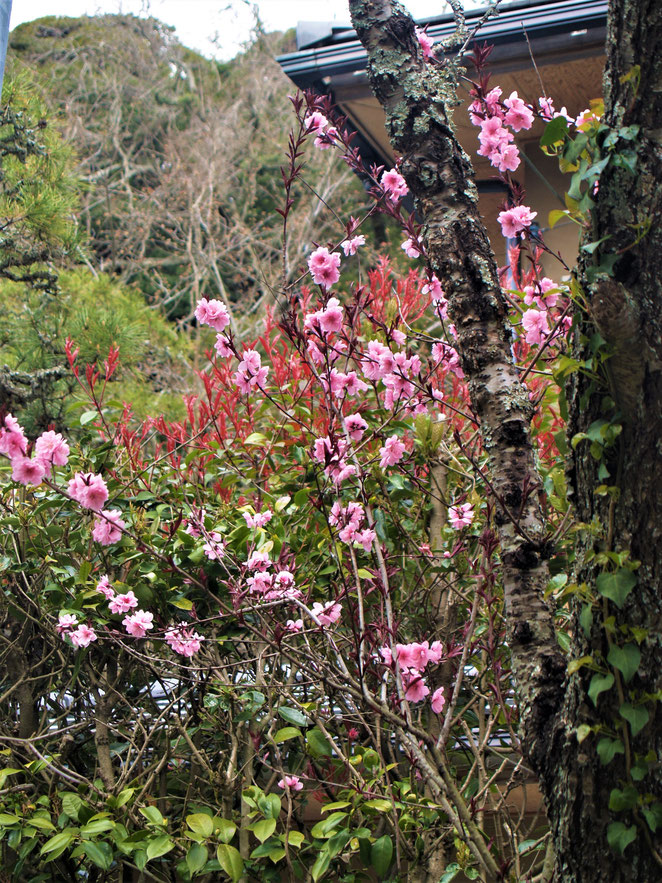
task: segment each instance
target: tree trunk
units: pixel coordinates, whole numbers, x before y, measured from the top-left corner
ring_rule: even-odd
[[[589,524],[595,516],[602,526],[583,533],[578,543],[577,582],[587,582],[591,604],[577,596],[571,658],[591,655],[604,672],[614,674],[614,687],[599,698],[597,711],[587,692],[594,672],[582,668],[565,683],[566,662],[556,645],[552,617],[543,599],[548,577],[543,523],[536,504],[537,476],[529,435],[531,406],[511,360],[507,312],[498,281],[495,260],[479,215],[471,165],[453,134],[450,118],[457,88],[452,65],[442,69],[426,63],[415,36],[413,22],[398,3],[387,0],[349,0],[353,23],[368,53],[370,85],[385,110],[389,135],[422,221],[428,261],[443,285],[458,332],[458,347],[491,470],[498,507],[496,519],[500,540],[508,639],[522,712],[521,727],[524,750],[538,775],[546,801],[556,852],[555,881],[654,881],[662,878],[651,808],[660,795],[659,759],[662,737],[658,696],[662,696],[660,569],[656,540],[662,532],[661,380],[662,322],[659,311],[662,270],[662,225],[660,221],[661,130],[652,128],[662,119],[662,63],[656,52],[662,41],[662,10],[657,3],[613,0],[610,13],[605,121],[612,127],[641,126],[635,142],[637,165],[633,175],[624,163],[610,162],[601,180],[590,241],[609,237],[581,271],[590,308],[578,321],[577,358],[585,360],[597,328],[610,351],[604,387],[589,388],[589,378],[577,375],[570,396],[571,434],[585,430],[597,418],[624,426],[617,444],[605,449],[601,465],[584,441],[573,450],[571,485],[579,518]],[[638,581],[621,610],[594,589],[599,574],[628,570],[628,561],[639,560]],[[624,753],[603,766],[596,749],[600,737],[622,738]],[[611,660],[623,651],[635,657],[639,649],[642,661],[629,684]],[[635,739],[620,710],[625,702],[636,714],[645,708],[650,718]],[[614,822],[637,835],[633,845],[610,848],[606,840],[614,838]],[[596,270],[605,255],[617,255],[611,276]],[[630,552],[629,560],[596,559],[594,552]],[[617,812],[608,808],[628,799],[635,792],[637,805]],[[596,496],[598,485],[618,487],[619,491]],[[615,152],[629,150],[632,142],[621,138]],[[647,70],[632,69],[639,59],[647,59]],[[633,766],[643,771],[643,780],[631,777]]]

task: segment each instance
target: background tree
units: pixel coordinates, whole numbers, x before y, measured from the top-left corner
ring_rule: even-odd
[[[499,523],[507,625],[517,687],[523,706],[522,732],[526,752],[545,792],[556,851],[556,880],[654,880],[662,870],[657,819],[646,816],[662,785],[654,758],[659,755],[660,705],[659,565],[653,552],[661,523],[659,506],[660,356],[658,241],[660,202],[659,140],[651,127],[659,112],[659,95],[651,85],[659,75],[660,61],[653,47],[662,27],[662,17],[645,3],[610,2],[604,126],[599,135],[605,177],[583,207],[590,210],[578,280],[584,297],[577,316],[575,353],[578,368],[596,366],[596,346],[607,361],[598,379],[579,369],[572,384],[571,477],[578,514],[586,526],[578,535],[575,577],[580,586],[570,599],[574,619],[570,657],[598,670],[592,677],[582,665],[569,676],[555,640],[553,618],[545,600],[549,552],[534,490],[540,484],[528,438],[532,410],[510,356],[509,333],[504,324],[507,307],[499,286],[495,261],[478,214],[469,163],[453,135],[448,113],[454,104],[457,69],[451,62],[436,68],[426,64],[410,18],[398,2],[351,0],[352,20],[368,53],[371,84],[385,110],[392,144],[402,158],[402,172],[416,197],[431,265],[442,281],[458,331],[458,347],[490,461],[490,475],[500,502]],[[507,510],[521,511],[524,531],[515,531]],[[625,857],[626,847],[639,834],[647,845]],[[604,849],[606,839],[623,857],[619,863]],[[608,767],[605,751],[616,751]],[[599,688],[609,692],[598,704]],[[642,480],[642,464],[651,483]]]

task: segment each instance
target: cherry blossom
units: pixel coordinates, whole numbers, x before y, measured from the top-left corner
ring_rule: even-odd
[[[394,169],[384,172],[381,178],[381,184],[385,191],[394,202],[405,196],[409,191],[408,187],[403,176]]]
[[[322,626],[328,626],[338,621],[342,612],[342,608],[339,602],[330,601],[325,604],[316,602],[312,605],[311,612],[318,620]]]
[[[124,618],[123,623],[128,633],[135,637],[140,638],[145,636],[147,631],[153,628],[153,614],[142,610],[138,610],[131,616]]]
[[[12,479],[15,481],[24,485],[40,485],[46,473],[46,468],[40,460],[34,460],[22,455],[17,455],[11,460],[12,468]]]
[[[400,439],[395,434],[386,439],[385,444],[380,449],[380,465],[383,469],[387,466],[397,464],[402,458],[405,452],[406,448]]]
[[[108,498],[108,492],[107,487],[103,479],[100,475],[93,473],[79,473],[75,474],[68,484],[68,492],[71,497],[81,504],[80,505],[93,511],[100,511]]]
[[[310,256],[308,260],[308,264],[314,283],[328,289],[338,281],[341,258],[337,252],[331,253],[326,247],[318,247]]]
[[[61,434],[53,431],[46,431],[35,441],[35,456],[46,466],[57,465],[61,466],[66,465],[70,451],[69,446]],[[50,473],[50,467],[47,472]]]
[[[416,28],[415,33],[422,50],[424,58],[431,58],[433,54],[432,46],[433,47],[435,41],[422,29]]]
[[[122,520],[120,510],[103,510],[95,520],[92,536],[94,540],[102,545],[110,545],[119,541],[122,536],[122,532],[126,527],[126,523]]]
[[[195,312],[195,316],[200,323],[208,325],[218,332],[222,332],[230,322],[230,317],[226,306],[220,301],[215,299],[209,300],[202,298],[198,303]]]
[[[439,687],[433,692],[431,700],[431,705],[432,711],[436,714],[440,714],[446,702],[444,694],[444,687]]]
[[[298,776],[294,775],[285,775],[277,784],[279,788],[286,790],[291,790],[297,792],[303,790],[303,784]]]
[[[74,647],[79,648],[85,648],[92,642],[97,640],[97,635],[94,629],[85,624],[80,624],[77,629],[69,634],[71,640]]]
[[[343,250],[346,257],[356,254],[359,247],[365,245],[365,235],[358,235],[345,240],[341,243],[341,247]]]
[[[472,523],[474,516],[474,511],[472,505],[468,503],[463,503],[465,504],[456,505],[449,507],[448,514],[452,527],[459,530],[463,527],[468,526]]]
[[[512,238],[529,226],[538,213],[533,212],[527,206],[519,205],[499,213],[497,219],[501,227],[503,236],[507,238]]]
[[[401,247],[409,257],[413,259],[417,258],[421,255],[421,251],[418,245],[417,241],[411,238],[407,238],[401,245]]]
[[[530,309],[524,312],[522,318],[522,325],[526,332],[526,342],[533,345],[539,345],[543,342],[550,331],[547,321],[547,311],[543,310]]]
[[[109,609],[114,614],[126,613],[127,612],[138,607],[138,600],[133,591],[131,590],[124,594],[114,595],[109,602]]]

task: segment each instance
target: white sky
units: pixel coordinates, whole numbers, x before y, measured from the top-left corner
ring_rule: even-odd
[[[10,29],[21,23],[47,15],[77,16],[119,12],[153,16],[175,27],[178,39],[185,45],[206,55],[226,59],[232,57],[249,37],[253,18],[250,8],[257,6],[266,30],[285,30],[296,25],[298,21],[336,21],[341,24],[349,23],[347,0],[257,0],[250,2],[243,0],[58,0],[13,0]],[[441,0],[406,0],[406,6],[414,17],[431,16],[449,11],[447,5]]]

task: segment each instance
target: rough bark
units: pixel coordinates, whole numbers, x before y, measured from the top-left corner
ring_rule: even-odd
[[[565,661],[556,646],[552,619],[542,597],[548,578],[543,525],[533,492],[539,485],[529,437],[531,407],[511,359],[509,332],[493,254],[479,215],[471,166],[453,134],[449,116],[455,100],[454,76],[424,62],[411,19],[398,3],[387,0],[349,0],[354,26],[368,53],[370,85],[385,110],[389,135],[420,215],[430,264],[442,282],[458,332],[458,346],[485,447],[490,459],[490,474],[499,506],[496,518],[501,548],[508,639],[521,706],[523,747],[538,775],[547,804],[556,852],[555,881],[652,881],[662,878],[655,838],[636,811],[631,818],[609,812],[610,790],[627,784],[633,758],[652,749],[659,758],[662,738],[659,701],[646,727],[611,767],[601,767],[596,750],[598,725],[605,720],[621,728],[618,709],[623,700],[622,683],[594,709],[586,694],[591,674],[580,671],[565,684]],[[588,380],[578,375],[571,399],[571,432],[583,431],[596,418],[622,420],[620,443],[605,454],[611,483],[621,489],[618,503],[594,492],[603,481],[586,445],[577,447],[571,467],[571,484],[580,520],[590,523],[595,517],[603,528],[585,533],[579,541],[577,579],[593,586],[600,570],[587,552],[603,550],[629,551],[640,562],[637,585],[621,611],[598,598],[589,637],[576,620],[572,657],[595,654],[605,660],[614,638],[604,629],[604,618],[617,614],[617,623],[646,630],[641,642],[642,662],[625,698],[638,703],[645,693],[662,695],[660,577],[662,569],[656,543],[662,530],[661,398],[662,322],[659,311],[662,272],[661,175],[662,64],[657,48],[662,42],[662,9],[653,1],[611,0],[606,81],[606,120],[612,127],[639,125],[636,174],[619,165],[608,166],[601,182],[590,241],[608,237],[595,259],[606,253],[618,256],[611,276],[581,268],[590,307],[577,336],[578,358],[585,357],[584,344],[598,329],[610,350],[605,387],[589,391]],[[607,846],[607,826],[615,819],[637,823],[639,837],[621,858]],[[660,799],[660,775],[654,763],[640,790]],[[576,731],[583,723],[597,730],[580,744]]]

